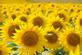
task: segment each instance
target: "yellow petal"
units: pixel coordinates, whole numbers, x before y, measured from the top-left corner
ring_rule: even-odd
[[[69,55],[74,55],[73,51],[71,50],[70,49]]]
[[[78,45],[75,52],[75,55],[80,55],[80,47]]]

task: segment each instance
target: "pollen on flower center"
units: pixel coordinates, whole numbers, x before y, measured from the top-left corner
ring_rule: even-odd
[[[80,19],[80,24],[82,27],[82,19]]]
[[[10,38],[13,34],[14,33],[16,33],[15,29],[20,29],[18,25],[11,25],[8,30],[8,34]]]
[[[39,39],[38,37],[40,36],[36,35],[38,34],[33,31],[28,31],[24,33],[21,39],[22,39],[22,43],[26,46],[34,46],[38,43]]]
[[[41,17],[38,17],[34,18],[33,22],[34,26],[40,26],[38,27],[42,26],[43,22],[42,18]]]
[[[50,43],[56,43],[58,41],[58,37],[56,33],[52,32],[48,32],[46,36],[45,34],[45,37],[48,41]]]
[[[57,21],[53,22],[52,24],[55,29],[60,28],[61,30],[63,26],[61,22]]]
[[[80,36],[78,34],[74,33],[71,33],[67,35],[67,43],[72,46],[77,46],[80,42]]]

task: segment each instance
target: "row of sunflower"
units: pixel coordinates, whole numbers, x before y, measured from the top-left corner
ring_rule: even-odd
[[[63,4],[47,3],[31,3],[27,4],[0,4],[0,18],[1,16],[0,21],[0,55],[13,55],[11,54],[16,55],[51,55],[49,54],[54,55],[81,55],[82,53],[81,54],[82,42],[82,5],[80,4]]]

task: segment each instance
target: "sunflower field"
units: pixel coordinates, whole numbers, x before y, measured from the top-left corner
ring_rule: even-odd
[[[48,3],[26,3],[24,4],[0,4],[0,55],[82,55],[82,4],[64,4]]]

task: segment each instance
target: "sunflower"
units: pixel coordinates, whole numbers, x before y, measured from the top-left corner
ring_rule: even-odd
[[[32,55],[37,53],[35,52],[39,52],[43,51],[43,42],[44,44],[43,39],[43,33],[44,35],[43,31],[40,31],[43,29],[36,27],[38,26],[35,27],[29,24],[30,25],[26,25],[22,26],[23,27],[19,30],[15,30],[18,32],[14,34],[16,35],[14,36],[16,44],[20,47],[18,51],[19,51],[19,54],[26,55],[24,54],[28,55]]]
[[[9,11],[8,15],[8,19],[12,19],[15,20],[18,16],[22,15],[23,11],[22,9],[20,13],[20,11],[11,10],[13,11]],[[21,10],[18,8],[17,8],[17,9]],[[14,9],[13,7],[12,9]]]
[[[61,31],[65,28],[66,22],[65,22],[61,19],[58,17],[54,17],[53,15],[48,17],[48,21],[47,22],[48,26],[52,26],[55,30],[58,29],[56,30],[61,30]]]
[[[67,22],[69,19],[69,12],[63,11],[65,10],[60,10],[57,14],[58,17],[59,15],[59,18]]]
[[[0,41],[0,55],[8,55],[12,52],[11,51],[10,49],[12,48],[7,47],[7,44],[1,40]]]
[[[28,19],[29,19],[27,15],[23,14],[22,14],[15,19],[18,20],[18,22],[26,22],[27,24]]]
[[[14,33],[16,33],[15,29],[16,31],[16,29],[20,29],[19,24],[17,21],[13,21],[12,19],[6,19],[3,24],[4,25],[0,27],[1,31],[1,36],[4,40],[5,41],[12,41],[13,39],[13,37],[12,37]]]
[[[60,44],[59,39],[59,35],[58,30],[54,30],[54,28],[52,27],[45,26],[47,27],[44,29],[44,36],[45,42],[44,43],[44,47],[50,49],[48,50],[53,50],[58,48]]]
[[[59,39],[63,45],[65,50],[70,52],[72,50],[75,54],[76,52],[75,51],[77,50],[77,46],[80,46],[78,47],[82,48],[82,39],[81,32],[74,28],[67,28],[66,31],[65,29],[63,34],[62,32],[63,36],[62,34],[61,37]]]
[[[47,17],[46,16],[41,13],[43,12],[40,12],[36,11],[36,12],[30,15],[29,18],[28,22],[34,26],[43,27],[46,25],[46,21]]]
[[[81,31],[82,25],[82,18],[81,13],[82,13],[81,11],[75,22],[76,28],[80,29]]]
[[[39,3],[32,3],[31,6],[31,12],[33,13],[37,11],[43,10],[45,8],[44,5],[45,4]]]
[[[2,18],[8,18],[9,11],[9,7],[10,6],[3,4],[0,10],[2,11],[0,13],[2,14],[0,14]]]

